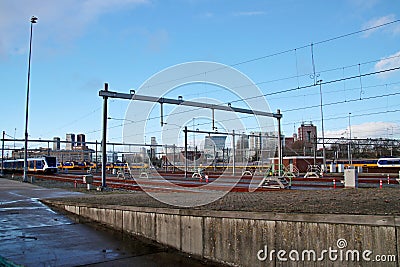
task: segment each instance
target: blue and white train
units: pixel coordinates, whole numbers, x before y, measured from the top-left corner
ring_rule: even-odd
[[[28,167],[28,172],[49,173],[56,173],[58,169],[57,166],[57,161],[56,157],[46,156],[42,157],[34,158],[29,158],[27,159]],[[24,159],[16,159],[14,160],[6,160],[5,159],[3,168],[5,172],[19,172],[24,170]],[[1,167],[1,163],[0,161],[0,165]]]
[[[397,168],[400,167],[400,158],[379,158],[377,162],[378,167],[389,168],[389,167],[393,168]]]
[[[378,167],[388,168],[389,167],[400,167],[400,158],[380,158],[377,163],[378,165]]]

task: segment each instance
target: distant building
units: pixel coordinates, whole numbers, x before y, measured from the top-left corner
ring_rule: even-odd
[[[243,134],[241,135],[240,135],[237,141],[236,146],[237,149],[248,149],[249,147],[249,138],[247,134]]]
[[[106,152],[107,162],[111,162],[114,163],[118,161],[118,154],[117,152],[109,151],[110,152]]]
[[[301,141],[309,143],[313,142],[313,141],[317,136],[317,128],[311,122],[307,124],[303,122],[299,128],[298,129],[298,139]]]
[[[53,150],[60,150],[61,145],[60,147],[61,140],[60,137],[54,137],[53,140]]]
[[[78,134],[77,137],[77,146],[86,146],[85,137],[85,135],[83,134]]]
[[[71,134],[66,134],[66,139],[67,143],[66,144],[66,148],[64,149],[68,150],[72,150],[73,148],[76,144],[75,138],[75,134],[69,133]]]
[[[28,157],[33,157],[52,156],[56,157],[58,162],[65,162],[69,161],[78,162],[88,162],[92,161],[92,155],[95,151],[84,146],[85,149],[65,150],[52,150],[47,148],[29,149],[28,152]],[[12,152],[14,158],[18,159],[24,157],[24,149],[17,149]]]
[[[225,144],[227,136],[219,135],[215,136],[205,136],[205,140],[204,147],[205,150],[213,150],[215,146],[216,151],[217,150],[222,150],[225,148]]]
[[[58,162],[65,162],[69,161],[78,162],[91,162],[93,159],[92,155],[96,152],[95,151],[86,147],[84,147],[85,149],[64,150],[52,151],[50,151],[50,156],[54,156],[57,158]],[[79,148],[77,147],[76,147],[74,148]]]
[[[249,136],[246,134],[240,134],[236,143],[236,157],[237,157],[239,161],[243,161],[248,160],[250,156],[249,145]]]
[[[224,154],[225,144],[227,136],[221,135],[217,135],[213,136],[205,136],[204,149],[204,154],[206,158],[212,158],[210,159],[219,158],[219,159],[224,157]]]
[[[157,144],[156,137],[151,137],[151,143],[150,154],[150,158],[156,158],[157,152]]]
[[[260,140],[262,149],[263,150],[269,149],[271,145],[270,146],[271,143],[275,144],[277,141],[277,137],[274,133],[270,132],[250,132],[249,141],[249,148],[252,150],[259,150],[260,148]]]
[[[294,144],[297,141],[298,137],[297,139],[297,134],[293,134],[293,136],[291,137],[285,137],[284,140],[284,147],[288,148],[292,148]]]

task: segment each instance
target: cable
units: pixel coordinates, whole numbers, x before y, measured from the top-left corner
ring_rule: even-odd
[[[379,71],[372,72],[360,75],[352,76],[344,78],[323,82],[321,82],[321,85],[325,84],[329,84],[343,81],[360,77],[369,76],[396,70],[400,69],[400,66],[395,68],[387,69]],[[392,93],[394,94],[380,95],[374,96],[362,99],[356,99],[340,101],[326,104],[322,105],[325,106],[339,104],[343,103],[352,102],[371,99],[376,98],[391,96],[400,94],[400,93]],[[306,85],[308,86],[303,86],[299,88],[292,88],[284,90],[277,92],[269,93],[264,95],[247,98],[245,99],[250,99],[267,96],[268,95],[273,95],[278,94],[284,92],[289,92],[293,91],[313,87],[317,85]],[[284,112],[296,111],[298,110],[318,107],[321,105],[315,105],[313,106],[305,107],[296,109],[286,110]],[[188,112],[192,112],[202,108],[194,108],[187,111],[183,111],[176,113],[171,115],[177,115]],[[127,122],[116,126],[109,127],[106,129],[111,129],[130,124],[135,123],[133,122]],[[149,118],[141,120],[135,122],[142,122],[160,118],[160,115],[155,117]],[[101,129],[93,131],[86,133],[89,134],[102,131]],[[251,117],[254,115],[250,115],[246,117]],[[230,103],[235,102],[234,100]]]
[[[344,76],[344,69],[365,65],[387,60],[391,59],[398,58],[400,57],[400,53],[399,55],[393,56],[377,59],[371,60],[364,62],[345,66],[337,67],[325,70],[322,70],[318,72],[318,74],[327,73],[339,70],[343,70],[343,78]],[[297,88],[300,88],[298,78],[301,77],[311,76],[314,74],[310,73],[306,73],[299,76],[297,72],[296,76],[291,76],[279,78],[271,80],[258,82],[250,84],[242,85],[230,88],[234,89],[246,87],[254,85],[261,85],[270,83],[283,81],[297,78]],[[186,96],[190,96],[194,95],[199,96],[199,92],[194,93],[196,94],[189,94]],[[215,89],[214,92],[221,91],[223,91],[223,89]]]
[[[334,102],[322,104],[323,107],[328,106],[346,103],[348,103],[362,101],[379,98],[383,97],[387,97],[391,96],[400,95],[400,91],[399,93],[394,93],[382,95],[378,95],[367,97],[361,99],[361,98],[347,100]],[[295,111],[308,109],[313,108],[317,108],[321,106],[322,105],[314,105],[312,106],[304,107],[292,109],[284,110],[281,112],[290,112]]]
[[[338,36],[317,42],[311,44],[311,47],[328,42],[342,38],[357,34],[382,27],[395,23],[399,22],[400,20],[396,20],[379,25],[361,30]],[[279,52],[247,60],[230,65],[232,67],[267,58],[287,53],[293,51],[297,52],[297,50],[305,48],[310,45],[305,45],[300,47],[293,49],[286,50]],[[235,103],[247,100],[263,97],[289,92],[297,90],[309,88],[316,85],[308,85],[305,86],[283,90],[277,92],[269,93],[263,95],[251,97],[239,100],[230,101],[226,103]],[[355,76],[348,77],[340,79],[322,82],[321,84],[328,84],[347,80],[356,78],[360,78],[366,76],[373,75],[390,71],[398,70],[400,67],[389,69],[363,74],[359,73],[359,75]],[[200,75],[196,74],[180,78],[182,79],[190,77]],[[146,118],[145,121],[153,119],[160,118],[160,117]],[[98,132],[102,130],[96,130],[88,133],[88,134]],[[220,70],[227,67],[222,67],[212,71]],[[126,123],[113,127],[114,128],[119,127],[126,124]],[[193,109],[190,111],[183,111],[186,112],[191,112],[197,109]],[[290,79],[297,77],[298,79],[298,75],[296,76],[290,77]],[[262,84],[267,82],[261,82],[257,84]],[[389,57],[386,59],[395,58],[393,57]],[[171,81],[179,80],[180,79],[175,79]],[[204,72],[200,74],[207,74]],[[357,65],[360,66],[361,62]],[[331,70],[336,70],[335,68]],[[331,71],[330,69],[326,71]],[[283,79],[288,79],[287,77]],[[366,64],[372,61],[365,63]],[[178,113],[173,115],[180,114]],[[161,84],[166,82],[162,82]]]
[[[252,62],[257,61],[276,56],[303,49],[311,46],[312,50],[313,46],[323,44],[329,42],[347,37],[358,34],[390,25],[396,23],[400,22],[400,20],[394,20],[389,22],[378,25],[349,33],[334,37],[313,43],[301,46],[296,48],[290,49],[285,50],[262,56],[239,62],[212,70],[196,74],[185,76],[181,78],[177,78],[172,80],[164,81],[151,86],[156,86],[166,84],[172,82],[181,80],[197,76],[202,74],[206,74],[208,72],[213,72],[221,70],[229,67],[233,67],[245,64]],[[148,86],[144,88],[149,88]]]

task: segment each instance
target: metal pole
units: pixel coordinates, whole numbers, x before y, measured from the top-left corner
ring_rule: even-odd
[[[236,161],[235,163],[236,159],[235,154],[236,153],[235,148],[235,130],[231,131],[233,132],[232,135],[232,140],[233,156],[233,167],[232,174],[233,176],[235,175]]]
[[[184,129],[185,139],[184,137],[185,145],[184,143],[185,147],[185,176],[183,177],[187,178],[188,164],[188,152],[187,147],[188,143],[187,136],[187,126],[185,126]]]
[[[176,171],[175,170],[175,163],[176,165],[175,159],[176,161],[175,154],[176,151],[175,150],[176,147],[174,143],[173,146],[173,168],[172,172]]]
[[[31,17],[30,32],[30,42],[29,47],[28,68],[27,89],[26,105],[25,128],[24,153],[24,167],[23,182],[28,182],[28,178],[27,174],[28,170],[28,160],[27,162],[28,154],[28,124],[29,106],[29,102],[30,82],[30,70],[31,62],[32,46],[33,28],[33,24],[36,23],[37,18],[33,16]]]
[[[215,116],[214,109],[212,109],[212,130],[215,130]]]
[[[259,135],[259,150],[260,152],[258,160],[261,161],[261,169],[263,165],[262,147],[262,132],[260,132]]]
[[[213,165],[214,173],[216,170],[216,145],[214,141],[213,143],[213,163],[214,167]]]
[[[1,175],[5,174],[4,173],[4,143],[5,135],[5,131],[3,131],[2,145],[2,149],[1,164]]]
[[[194,154],[193,158],[194,166],[194,170],[196,170],[196,155],[197,151],[195,150],[197,150],[195,137],[196,135],[194,131],[195,129],[195,119],[194,117],[192,122],[193,128],[193,148]]]
[[[95,162],[96,166],[95,167],[95,171],[97,174],[98,168],[98,142],[96,139],[95,148]]]
[[[348,152],[349,162],[350,166],[352,164],[352,160],[351,145],[351,138],[352,140],[351,131],[351,123],[350,119],[351,113],[349,113],[349,137]]]
[[[317,149],[317,137],[315,134],[313,139],[314,139],[313,151],[314,165],[315,166],[316,166],[316,162],[317,152],[316,153]]]
[[[102,188],[104,188],[107,186],[106,183],[106,169],[107,159],[106,148],[107,128],[107,121],[108,115],[107,117],[108,110],[107,112],[108,104],[108,97],[104,95],[103,100],[104,98],[103,107],[103,123],[102,142],[102,175],[101,173],[102,181]],[[104,83],[104,90],[108,92],[108,83]]]
[[[165,158],[164,162],[165,166],[165,172],[168,172],[168,159],[167,161],[168,155],[168,150],[167,152],[168,148],[166,144],[165,147]]]
[[[281,167],[283,163],[282,154],[282,147],[281,130],[281,116],[279,116],[278,118],[277,116],[278,126],[278,155],[279,161],[278,159],[279,169],[278,173],[280,177],[281,175]],[[278,109],[277,112],[277,114],[280,114],[280,109]]]
[[[320,104],[321,120],[322,132],[322,136],[323,154],[323,166],[324,168],[323,172],[326,172],[326,155],[325,146],[324,129],[324,125],[323,110],[323,106],[322,91],[321,84],[322,80],[318,80],[320,93]]]

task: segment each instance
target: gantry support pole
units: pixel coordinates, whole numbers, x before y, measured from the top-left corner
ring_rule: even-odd
[[[232,141],[233,157],[233,163],[232,176],[235,176],[236,160],[236,155],[235,157],[236,152],[235,145],[235,130],[232,130]]]
[[[104,188],[107,186],[106,183],[106,172],[107,156],[106,152],[107,146],[106,138],[107,140],[107,131],[108,107],[108,98],[107,96],[103,96],[103,101],[104,99],[103,106],[103,122],[102,143],[102,166],[101,171],[102,169],[101,180],[101,187]],[[108,83],[104,83],[104,91],[107,92],[108,90]]]
[[[185,136],[184,140],[185,144],[184,143],[185,149],[185,178],[187,178],[188,166],[188,140],[187,135],[188,133],[187,126],[185,126],[184,131]]]
[[[282,145],[281,128],[281,122],[282,114],[281,116],[280,111],[278,108],[277,113],[277,115],[280,115],[276,117],[278,122],[278,159],[279,169],[278,173],[280,177],[282,175],[281,171],[281,167],[283,163],[282,152]]]

